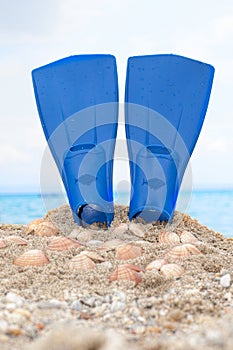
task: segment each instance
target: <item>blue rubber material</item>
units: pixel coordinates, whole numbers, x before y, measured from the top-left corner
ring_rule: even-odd
[[[109,226],[114,217],[113,202],[112,175],[114,147],[117,130],[118,112],[118,87],[116,63],[115,57],[111,55],[79,55],[65,58],[36,69],[32,73],[33,83],[37,106],[42,126],[48,143],[62,178],[73,214],[74,219],[79,225],[97,222],[106,222]]]
[[[203,124],[208,105],[214,74],[214,68],[210,65],[181,56],[165,55],[136,56],[128,58],[125,98],[126,133],[130,165],[131,182],[132,186],[129,215],[130,220],[135,217],[140,216],[147,222],[172,220],[181,183],[186,167],[194,148]]]

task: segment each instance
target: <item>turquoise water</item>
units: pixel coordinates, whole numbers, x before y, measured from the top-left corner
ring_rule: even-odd
[[[201,223],[216,231],[221,232],[228,237],[233,237],[233,190],[202,190],[200,191],[193,191],[191,197],[188,207],[184,206],[184,211],[191,215],[193,218],[197,218]],[[61,195],[49,195],[42,198],[40,194],[0,194],[0,223],[21,223],[25,224],[36,218],[44,216],[47,210],[60,206],[66,202],[65,196]],[[123,193],[116,198],[116,202],[123,204],[128,204],[128,195]]]

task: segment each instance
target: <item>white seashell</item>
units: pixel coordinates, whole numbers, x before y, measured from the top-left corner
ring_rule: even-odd
[[[148,271],[153,270],[160,270],[162,266],[166,264],[168,262],[164,259],[159,259],[155,260],[151,262],[147,265],[145,269]]]
[[[114,240],[110,240],[105,242],[98,247],[98,250],[102,251],[106,251],[106,252],[108,251],[115,250],[117,246],[118,247],[122,245],[123,241],[119,239],[112,239]]]
[[[13,264],[19,266],[41,266],[49,263],[50,262],[48,258],[43,251],[35,249],[33,250],[31,250],[27,251],[18,257],[14,260]]]
[[[96,252],[92,251],[85,251],[87,250],[83,251],[79,254],[81,255],[83,254],[85,255],[94,261],[99,262],[104,262],[105,260],[101,255]]]
[[[187,231],[182,231],[180,235],[180,239],[182,243],[199,244],[200,242],[191,232]]]
[[[159,243],[170,244],[178,244],[180,243],[180,239],[178,235],[174,232],[170,231],[163,231],[161,232],[160,232],[158,237]]]
[[[136,236],[140,238],[144,238],[145,236],[145,230],[143,225],[139,223],[130,223],[129,228],[130,232]]]
[[[127,260],[136,258],[142,255],[142,248],[130,243],[128,243],[116,248],[116,259],[119,260]]]
[[[83,272],[85,272],[89,270],[93,269],[97,266],[96,265],[93,261],[93,260],[89,258],[89,257],[84,254],[79,254],[70,260],[69,265],[70,268],[73,269]]]
[[[161,267],[161,271],[167,278],[178,277],[179,277],[183,275],[185,271],[183,267],[177,264],[166,264]]]
[[[188,252],[194,255],[201,254],[202,254],[201,252],[195,245],[186,243],[187,244],[184,244],[182,245],[186,248]]]
[[[128,231],[128,225],[125,223],[123,223],[113,229],[113,232],[112,232],[116,237],[121,235]]]

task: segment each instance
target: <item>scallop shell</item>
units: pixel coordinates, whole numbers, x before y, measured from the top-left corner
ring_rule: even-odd
[[[70,268],[81,271],[87,271],[95,268],[96,266],[96,265],[93,261],[93,260],[89,258],[89,257],[84,254],[79,254],[70,260],[69,265]]]
[[[201,242],[190,232],[188,231],[182,231],[180,235],[180,239],[182,243],[184,243],[197,244]]]
[[[125,223],[123,223],[118,226],[114,228],[112,233],[116,235],[116,236],[121,235],[128,231],[128,225]]]
[[[147,265],[145,269],[148,271],[153,270],[160,270],[162,266],[166,264],[167,263],[165,259],[157,259],[155,260],[154,260]]]
[[[130,223],[129,228],[129,229],[131,232],[132,233],[136,236],[140,238],[144,238],[145,236],[145,232],[144,228],[141,224],[137,223]]]
[[[120,266],[116,268],[110,276],[109,279],[110,282],[123,280],[127,280],[132,281],[136,284],[140,283],[141,281],[141,277],[139,273],[133,269],[128,267],[128,265],[120,265]]]
[[[61,237],[56,237],[52,239],[47,248],[48,250],[55,251],[62,251],[67,250],[73,248],[77,248],[83,246],[83,244],[82,244],[76,240],[73,239],[68,237],[60,236]]]
[[[49,263],[50,262],[48,258],[43,251],[35,249],[33,250],[31,250],[27,251],[18,257],[13,261],[14,265],[21,266],[41,266]]]
[[[7,247],[6,246],[6,244],[4,239],[0,239],[0,249]]]
[[[116,249],[116,259],[119,260],[127,260],[136,258],[142,255],[142,251],[141,247],[139,247],[133,244],[127,243],[129,244],[125,244],[117,248]]]
[[[110,240],[105,242],[98,247],[98,250],[103,251],[107,251],[105,252],[113,250],[117,247],[121,246],[123,242],[122,240],[118,239],[112,239],[114,240]]]
[[[186,248],[188,252],[194,255],[202,254],[200,250],[199,250],[195,245],[191,244],[186,243],[188,244],[184,244],[182,245]]]
[[[5,241],[9,242],[7,241],[9,241],[14,243],[18,245],[27,245],[28,243],[29,242],[25,239],[19,236],[15,236],[11,235],[13,236],[9,236],[5,238]]]
[[[190,250],[189,252],[185,246],[186,245],[178,245],[180,246],[173,247],[173,248],[169,250],[165,256],[167,258],[169,258],[176,261],[177,260],[181,260],[188,257],[190,254]]]
[[[170,231],[164,231],[160,232],[160,233],[158,237],[159,243],[170,244],[176,244],[180,243],[180,239],[178,235],[174,232]]]
[[[124,264],[124,266],[133,270],[137,272],[145,272],[145,269],[142,268],[136,265],[128,264]],[[122,264],[121,266],[123,266]]]
[[[51,236],[55,235],[59,233],[59,229],[58,228],[54,223],[47,221],[46,221],[43,219],[37,219],[33,221],[26,227],[25,232],[26,234],[33,233],[36,235],[43,236]]]
[[[166,264],[161,267],[161,271],[167,278],[178,277],[179,277],[183,275],[185,271],[183,267],[177,264]]]
[[[105,260],[101,255],[96,252],[92,251],[83,251],[79,254],[82,255],[83,255],[83,254],[90,258],[91,259],[96,262],[104,262]]]

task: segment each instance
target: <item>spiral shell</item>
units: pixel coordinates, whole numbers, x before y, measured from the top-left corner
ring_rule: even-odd
[[[76,240],[73,239],[68,237],[60,236],[61,237],[56,237],[52,239],[47,248],[48,250],[55,251],[62,251],[67,250],[73,248],[77,248],[83,246],[83,244],[82,244]]]
[[[159,243],[170,244],[178,244],[180,243],[180,239],[178,235],[174,232],[170,231],[164,231],[160,232],[160,233],[158,237]]]
[[[35,235],[42,236],[51,236],[55,235],[59,233],[59,230],[57,226],[53,223],[52,222],[46,221],[43,219],[37,219],[33,221],[26,227],[25,232],[27,234],[29,234],[34,233]]]
[[[157,259],[155,260],[154,260],[147,265],[145,269],[148,271],[153,270],[160,270],[164,264],[165,265],[167,263],[165,259]]]
[[[142,251],[141,247],[139,247],[133,244],[127,243],[129,244],[125,244],[117,248],[116,249],[116,259],[119,260],[127,260],[136,258],[142,255]]]
[[[13,261],[13,264],[19,266],[42,266],[49,263],[50,262],[48,258],[43,251],[35,249],[33,250],[31,250],[27,251],[18,257]]]
[[[161,267],[161,271],[167,278],[178,277],[182,276],[183,275],[185,271],[183,267],[177,264],[175,264],[169,263],[171,264],[166,264]]]
[[[187,231],[182,231],[180,235],[180,239],[182,243],[199,244],[200,242],[191,232]]]
[[[102,251],[106,251],[107,252],[113,250],[114,250],[121,245],[122,245],[123,241],[119,239],[112,239],[114,240],[110,240],[105,242],[98,247],[98,250]]]
[[[127,265],[120,265],[120,266],[116,268],[110,276],[109,279],[110,282],[123,280],[127,280],[132,281],[136,284],[140,283],[141,281],[141,277],[139,273]]]
[[[81,272],[85,272],[89,270],[93,269],[97,266],[96,265],[94,262],[94,261],[84,254],[79,254],[72,258],[69,263],[69,267],[72,269],[74,269]]]
[[[25,239],[19,236],[15,236],[11,235],[13,236],[9,236],[5,238],[5,241],[9,242],[7,241],[9,241],[14,243],[18,245],[27,245],[28,243],[29,242]]]

